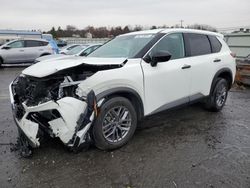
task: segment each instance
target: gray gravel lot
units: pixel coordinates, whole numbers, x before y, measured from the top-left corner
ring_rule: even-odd
[[[230,93],[227,103],[222,112],[218,113],[207,112],[198,104],[176,110],[161,113],[147,118],[141,123],[134,137],[124,148],[111,152],[105,152],[92,147],[87,151],[76,154],[68,152],[59,141],[50,140],[42,147],[34,151],[34,156],[30,159],[21,158],[17,152],[11,151],[11,144],[16,143],[17,129],[12,118],[8,92],[8,85],[23,68],[5,68],[0,70],[0,187],[73,187],[115,187],[142,187],[187,188],[191,187],[246,188],[250,188],[250,89],[241,90],[233,89]]]

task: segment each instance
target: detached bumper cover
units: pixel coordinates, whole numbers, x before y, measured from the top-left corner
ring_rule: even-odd
[[[15,94],[11,83],[9,87],[11,104],[15,121],[20,130],[21,130],[29,142],[31,147],[35,148],[40,146],[38,134],[40,127],[47,128],[50,133],[50,137],[59,137],[62,142],[67,146],[73,148],[80,147],[82,143],[86,142],[87,138],[88,131],[91,126],[95,116],[95,95],[93,91],[88,94],[86,102],[72,97],[65,97],[60,99],[56,101],[51,100],[34,106],[27,106],[25,102],[21,104],[17,104],[18,101],[15,100]],[[44,123],[44,119],[33,119],[31,118],[34,114],[53,110],[57,110],[58,114],[55,118],[51,119]],[[21,116],[20,118],[20,105],[22,109]]]

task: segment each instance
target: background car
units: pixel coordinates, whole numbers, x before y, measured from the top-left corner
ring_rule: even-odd
[[[59,40],[61,39],[57,40],[56,39],[57,46],[61,48],[65,47],[66,45],[67,47],[67,42],[63,40]]]
[[[51,55],[40,57],[35,60],[35,63],[42,61],[49,60],[57,60],[67,58],[70,56],[86,56],[88,55],[95,50],[101,46],[103,45],[101,44],[92,44],[90,45],[81,45],[74,48],[70,50],[65,54],[57,54]]]
[[[41,39],[19,39],[8,42],[0,47],[0,65],[4,64],[25,63],[34,62],[35,59],[42,56],[49,55],[54,53],[52,47],[48,41]]]
[[[71,50],[76,47],[81,46],[81,44],[70,44],[72,45],[68,45],[64,47],[59,50],[59,53],[64,54],[65,54],[70,50]]]

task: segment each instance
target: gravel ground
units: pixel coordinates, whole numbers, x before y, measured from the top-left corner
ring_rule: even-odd
[[[38,188],[53,187],[102,187],[124,187],[128,188],[141,187],[187,188],[191,187],[226,188],[250,188],[250,89],[232,89],[225,107],[222,112],[216,113],[207,112],[198,104],[176,110],[164,112],[147,118],[141,122],[133,138],[124,148],[111,152],[105,152],[92,147],[87,151],[76,154],[68,152],[58,140],[50,140],[42,147],[34,151],[33,157],[29,159],[21,158],[17,151],[11,151],[12,145],[16,143],[17,129],[13,121],[8,93],[8,85],[23,68],[5,68],[0,70],[0,179],[1,187],[34,187]]]

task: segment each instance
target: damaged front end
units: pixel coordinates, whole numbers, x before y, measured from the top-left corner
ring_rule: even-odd
[[[53,138],[58,136],[64,144],[72,150],[77,151],[89,143],[90,139],[89,130],[97,114],[97,106],[95,94],[93,90],[89,91],[85,96],[80,96],[77,92],[78,84],[83,80],[95,73],[86,72],[88,73],[81,74],[81,78],[72,76],[55,75],[51,77],[37,78],[25,75],[21,75],[14,80],[10,85],[9,89],[14,118],[19,130],[20,138],[20,142],[24,148],[24,156],[28,156],[32,152],[26,148],[35,148],[39,147],[45,134],[47,134]]]

